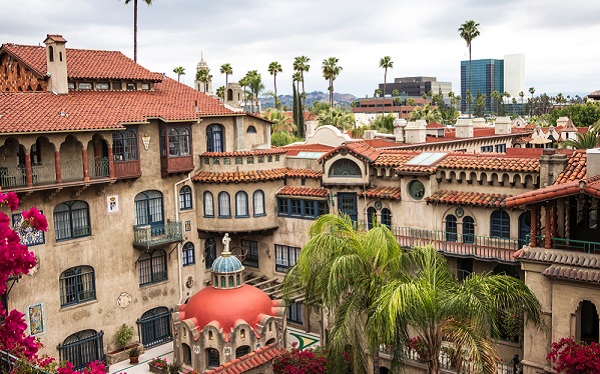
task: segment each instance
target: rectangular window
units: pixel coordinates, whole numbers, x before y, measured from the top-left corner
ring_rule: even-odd
[[[481,151],[482,153],[486,153],[493,152],[494,151],[494,147],[490,145],[491,146],[483,146],[481,147]]]
[[[254,164],[254,157],[247,157],[247,164]]]
[[[302,310],[303,308],[303,304],[298,302],[293,302],[288,306],[287,311],[287,318],[288,322],[294,323],[297,324],[303,324],[303,314]]]
[[[75,83],[73,82],[68,82],[68,89],[73,90],[71,89],[75,89]]]
[[[505,153],[506,151],[506,144],[497,144],[499,145],[495,145],[495,152],[498,153]]]
[[[107,90],[109,89],[109,85],[108,82],[99,82],[95,84],[96,90]]]
[[[312,217],[314,217],[316,212],[316,207],[315,209],[316,201],[308,200],[304,200],[305,214],[305,216]]]
[[[144,90],[149,90],[150,88],[150,84],[148,83],[142,83],[141,85],[141,89]]]
[[[78,84],[78,89],[81,90],[91,90],[92,88],[92,84],[90,83],[85,83],[83,82]]]
[[[259,267],[258,244],[258,241],[248,240],[241,240],[241,244],[244,249],[245,255],[243,263],[246,266],[257,268]]]
[[[300,253],[301,248],[297,247],[293,247],[284,245],[275,244],[276,260],[276,272],[287,272],[289,268],[295,265],[298,257]]]
[[[288,199],[280,198],[278,200],[278,211],[279,215],[288,215],[289,213]]]
[[[291,215],[298,215],[298,216],[302,215],[302,211],[301,206],[302,201],[300,200],[291,199]]]
[[[231,163],[231,159],[229,158],[224,158],[223,160],[223,164],[226,165],[230,165]]]
[[[126,84],[126,88],[128,91],[132,90],[136,90],[136,86],[135,83],[129,82],[127,83]]]
[[[114,90],[118,90],[118,91],[122,90],[122,83],[119,81],[115,81],[117,82],[112,82],[112,89]]]

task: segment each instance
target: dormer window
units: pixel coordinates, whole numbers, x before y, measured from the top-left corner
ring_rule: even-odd
[[[90,83],[82,82],[78,84],[78,89],[81,90],[91,90],[92,88],[92,84]]]
[[[141,89],[144,90],[150,90],[150,84],[148,83],[142,83],[141,85]]]
[[[122,83],[119,81],[115,81],[117,82],[112,82],[112,89],[115,90],[119,91],[122,90]]]
[[[73,82],[68,82],[68,89],[72,90],[75,89],[75,83]]]
[[[107,90],[109,89],[109,85],[108,82],[99,82],[95,84],[96,90]]]
[[[129,83],[126,83],[126,88],[128,91],[132,90],[136,90],[136,86],[135,83],[131,82],[127,82]]]

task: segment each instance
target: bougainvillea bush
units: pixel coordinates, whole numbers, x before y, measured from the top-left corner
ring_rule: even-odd
[[[274,374],[326,374],[327,363],[326,352],[322,348],[298,350],[294,345],[291,349],[283,349],[283,354],[273,360],[273,368]]]
[[[7,293],[7,283],[10,278],[26,274],[37,264],[33,253],[29,251],[28,247],[22,244],[18,235],[9,225],[11,220],[4,212],[0,212],[0,296]],[[0,320],[4,320],[0,325],[0,350],[7,351],[18,357],[33,358],[38,351],[39,346],[33,337],[25,335],[27,325],[24,319],[24,314],[16,310],[7,311],[0,303]],[[30,227],[37,230],[46,231],[48,224],[46,218],[34,207],[22,212],[23,218],[22,228]],[[11,191],[5,194],[0,193],[0,206],[9,208],[12,213],[18,208],[19,201],[17,195]]]
[[[573,336],[568,338],[563,338],[556,342],[553,341],[551,350],[546,359],[552,363],[552,367],[557,373],[566,374],[577,374],[600,373],[600,344],[593,342],[590,344],[576,340]]]

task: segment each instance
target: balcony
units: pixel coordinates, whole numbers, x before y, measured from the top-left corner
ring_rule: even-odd
[[[182,225],[180,221],[169,221],[163,225],[153,226],[148,225],[142,226],[134,226],[134,238],[133,247],[147,250],[165,246],[169,244],[183,242]]]
[[[193,155],[187,155],[185,156],[176,156],[178,157],[170,156],[165,156],[161,157],[161,176],[164,177],[170,174],[183,173],[191,172],[194,168],[193,159]]]
[[[437,250],[446,254],[455,256],[472,257],[484,260],[495,261],[506,263],[517,263],[513,256],[514,252],[520,249],[523,244],[517,239],[507,239],[495,237],[471,235],[462,235],[454,233],[447,233],[443,231],[419,229],[408,227],[399,227],[394,226],[390,227],[399,244],[403,247],[425,246],[430,245]]]
[[[198,230],[205,233],[221,235],[225,233],[239,233],[237,234],[264,233],[269,232],[278,228],[277,216],[275,214],[265,215],[266,216],[230,217],[225,218],[213,217],[207,217],[199,214],[197,221],[198,223]]]
[[[600,254],[600,242],[585,241],[581,240],[569,239],[555,237],[551,237],[551,248],[565,250],[594,254]],[[537,236],[537,237],[543,245],[545,240],[545,236]]]

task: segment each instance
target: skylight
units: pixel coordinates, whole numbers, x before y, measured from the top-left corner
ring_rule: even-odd
[[[323,152],[315,152],[301,151],[295,156],[301,158],[317,159],[323,155],[325,153]]]
[[[406,165],[417,166],[429,166],[433,164],[441,159],[447,155],[447,153],[428,152],[424,152],[405,163]]]

